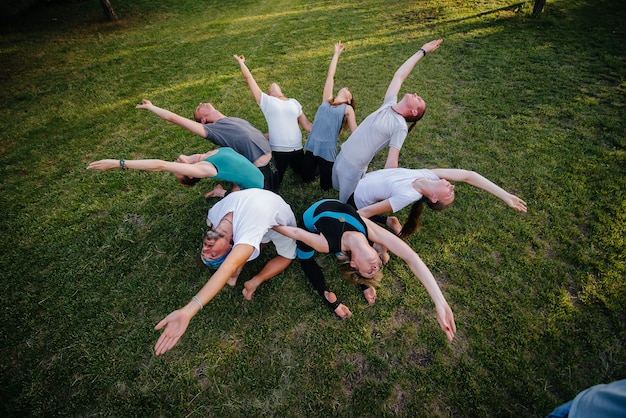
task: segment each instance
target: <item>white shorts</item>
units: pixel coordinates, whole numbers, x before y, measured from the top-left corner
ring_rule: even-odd
[[[264,235],[262,243],[274,242],[273,243],[276,249],[278,255],[292,260],[296,258],[296,241],[277,232],[271,229]]]

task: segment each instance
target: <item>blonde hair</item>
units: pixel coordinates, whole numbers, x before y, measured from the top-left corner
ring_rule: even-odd
[[[335,254],[340,265],[340,269],[344,279],[353,284],[364,285],[370,287],[378,287],[383,277],[383,272],[379,270],[370,278],[363,277],[355,268],[350,265],[351,257],[351,251],[346,251]]]

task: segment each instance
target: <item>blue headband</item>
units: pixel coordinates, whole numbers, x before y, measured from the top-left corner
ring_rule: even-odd
[[[228,251],[228,252],[221,257],[217,259],[211,260],[204,258],[201,254],[201,258],[203,262],[206,266],[210,268],[215,269],[219,268],[229,254],[231,250]]]

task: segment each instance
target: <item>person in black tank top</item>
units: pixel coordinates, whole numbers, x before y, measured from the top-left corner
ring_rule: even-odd
[[[322,272],[314,257],[315,251],[335,254],[342,265],[342,272],[345,278],[354,283],[358,284],[364,288],[364,295],[370,304],[375,303],[376,295],[375,288],[382,278],[382,263],[377,250],[387,249],[401,258],[408,264],[411,270],[424,286],[435,304],[438,322],[449,340],[453,339],[456,328],[452,312],[431,272],[415,252],[400,238],[369,220],[360,216],[352,206],[330,199],[325,199],[312,204],[303,214],[302,227],[277,226],[273,229],[284,235],[297,240],[297,255],[303,270],[313,286],[330,308],[341,318],[347,318],[353,315],[348,307],[340,302],[335,294],[329,290]]]

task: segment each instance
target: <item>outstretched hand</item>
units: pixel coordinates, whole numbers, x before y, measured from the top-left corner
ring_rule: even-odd
[[[442,329],[446,334],[449,341],[452,341],[456,332],[456,326],[454,321],[454,317],[451,309],[447,303],[443,303],[445,304],[436,307],[437,315],[437,319]]]
[[[171,313],[156,325],[155,330],[159,330],[166,327],[155,345],[155,353],[157,356],[165,353],[175,346],[180,338],[185,332],[189,324],[191,318],[181,310],[176,310]]]
[[[421,47],[423,49],[428,53],[435,51],[440,45],[442,41],[442,39],[438,39],[429,42],[425,44]]]
[[[236,55],[236,54],[232,56],[241,64],[245,63],[245,56],[243,55]]]
[[[93,162],[88,165],[87,169],[92,170],[101,170],[103,171],[116,168],[120,168],[120,160],[114,159],[103,159],[105,160],[101,160]]]
[[[506,200],[507,205],[519,212],[522,212],[526,213],[527,211],[526,204],[527,203],[515,195],[509,194],[508,198]]]
[[[340,42],[337,42],[335,45],[335,54],[341,54],[341,53],[344,49],[345,45]]]
[[[148,107],[152,106],[151,100],[143,99],[141,104],[137,104],[136,107],[138,109],[148,109]]]

